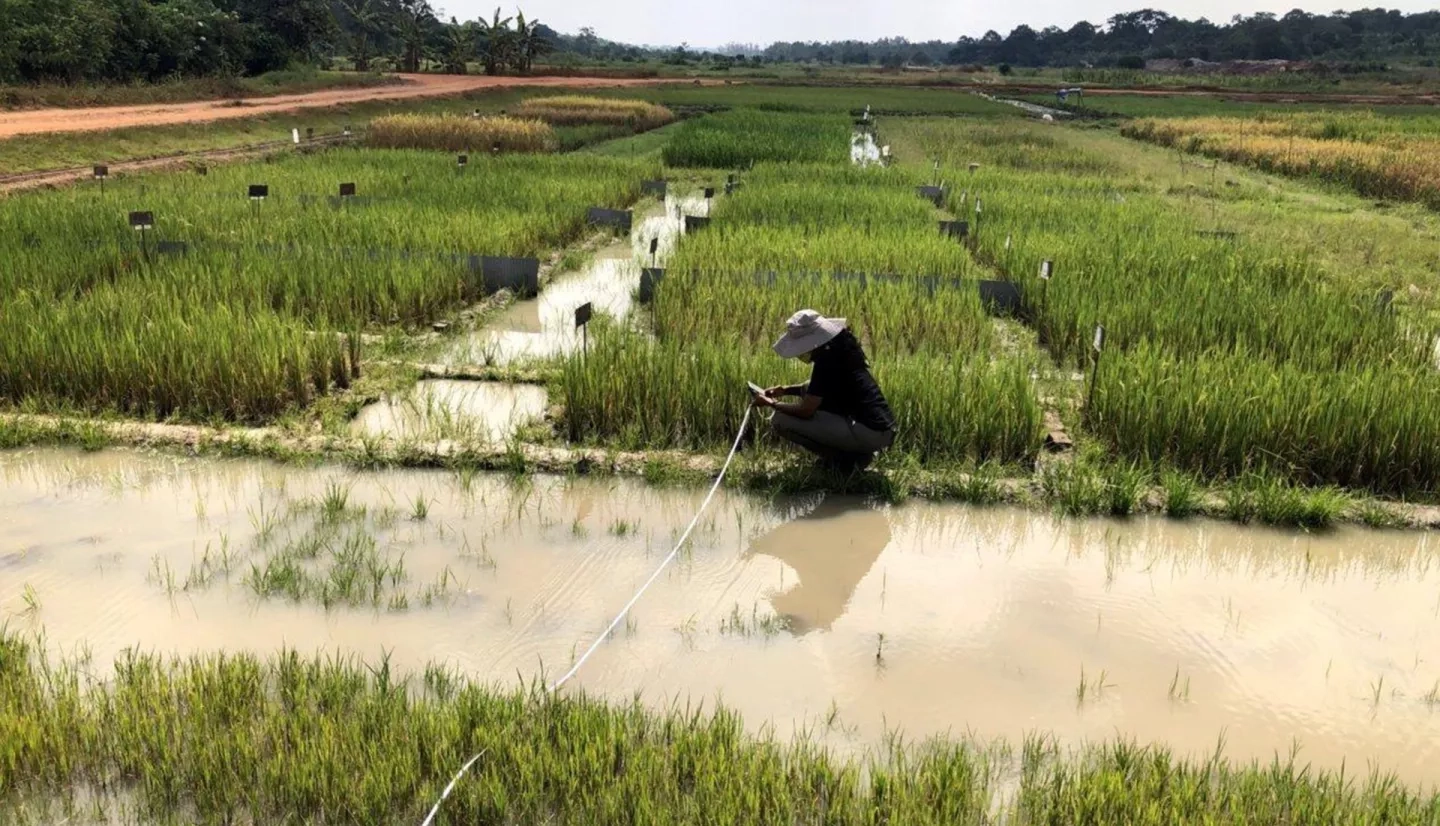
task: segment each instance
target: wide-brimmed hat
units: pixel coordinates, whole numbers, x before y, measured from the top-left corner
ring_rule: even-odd
[[[774,351],[783,358],[791,358],[805,354],[829,342],[846,328],[846,318],[826,318],[813,309],[804,309],[795,313],[788,319],[786,332],[773,346]]]

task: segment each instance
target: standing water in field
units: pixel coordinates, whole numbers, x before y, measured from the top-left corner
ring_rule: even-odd
[[[854,132],[852,137],[850,155],[852,163],[862,167],[882,163],[881,150],[875,140],[873,132],[866,130]]]
[[[390,436],[403,439],[478,441],[503,444],[525,422],[539,418],[546,411],[547,397],[543,387],[519,384],[441,380],[418,381],[408,393],[373,404],[363,409],[350,425],[353,433],[375,436]]]
[[[936,734],[1017,741],[1027,732],[1052,733],[1068,744],[1123,736],[1170,745],[1184,755],[1209,755],[1222,737],[1229,758],[1265,760],[1298,744],[1300,764],[1392,771],[1410,783],[1440,782],[1440,571],[1435,540],[1424,534],[1343,529],[1311,535],[1203,521],[1063,519],[1021,510],[912,502],[890,508],[838,497],[762,498],[722,490],[685,550],[566,689],[655,704],[723,701],[757,728],[770,722],[780,734],[802,729],[843,752],[871,747],[896,729],[912,740]],[[0,454],[0,611],[12,632],[41,632],[52,653],[90,650],[98,674],[129,645],[156,651],[347,652],[409,672],[440,661],[476,680],[504,684],[563,672],[656,567],[696,509],[704,490],[649,487],[627,480],[280,467],[253,461],[204,461],[117,451],[94,453],[42,450]]]
[[[587,302],[593,304],[595,312],[622,318],[629,313],[639,283],[641,266],[651,266],[650,241],[658,238],[655,266],[661,266],[683,230],[685,214],[706,215],[707,201],[699,194],[682,197],[667,197],[663,205],[646,213],[636,212],[630,237],[600,249],[579,271],[559,274],[534,298],[514,302],[481,330],[462,338],[441,357],[451,365],[478,365],[507,364],[550,357],[581,347],[582,337],[574,322],[574,310]]]

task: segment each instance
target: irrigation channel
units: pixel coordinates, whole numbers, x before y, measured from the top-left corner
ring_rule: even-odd
[[[894,729],[913,740],[937,734],[1018,741],[1028,732],[1051,732],[1068,744],[1125,735],[1203,757],[1222,739],[1231,759],[1267,758],[1299,745],[1302,764],[1393,770],[1408,783],[1440,783],[1440,660],[1432,643],[1440,633],[1440,546],[1424,534],[1343,529],[1310,535],[1202,521],[1057,519],[1031,511],[914,502],[888,508],[834,495],[770,498],[722,490],[686,550],[566,689],[657,705],[721,701],[782,736],[803,730],[843,753],[872,748]],[[13,632],[35,631],[57,656],[88,650],[99,674],[127,647],[166,652],[301,650],[350,653],[411,672],[442,662],[475,680],[504,685],[563,672],[656,564],[694,512],[703,490],[659,488],[628,480],[285,467],[247,460],[200,460],[116,450],[94,453],[46,449],[0,454],[0,609]],[[344,583],[357,569],[379,573],[379,582],[356,589]]]
[[[599,249],[579,270],[559,274],[534,297],[515,301],[479,330],[459,336],[440,356],[441,363],[454,367],[524,364],[569,352],[582,346],[582,332],[575,326],[574,310],[590,302],[596,312],[624,319],[631,310],[643,266],[663,265],[683,232],[685,215],[707,216],[710,202],[699,192],[682,195],[667,195],[663,203],[651,203],[646,213],[637,212],[629,236]],[[361,434],[410,438],[427,434],[440,437],[479,436],[492,443],[503,443],[524,422],[544,414],[547,404],[546,392],[538,386],[433,379],[420,381],[405,395],[380,401],[363,409],[352,423],[352,430]],[[650,250],[652,240],[657,244],[653,257]]]

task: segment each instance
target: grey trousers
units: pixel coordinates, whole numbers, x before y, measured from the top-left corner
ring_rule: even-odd
[[[831,412],[817,411],[809,420],[776,411],[771,422],[773,430],[783,438],[821,456],[833,456],[839,454],[872,454],[890,446],[894,437],[893,431],[876,431]]]

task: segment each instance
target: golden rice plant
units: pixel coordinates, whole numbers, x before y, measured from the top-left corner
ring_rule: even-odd
[[[552,125],[572,125],[595,124],[628,125],[638,131],[646,131],[672,122],[676,116],[669,108],[641,100],[600,98],[592,96],[565,95],[526,99],[512,112],[517,118],[540,120]]]
[[[1383,117],[1367,113],[1307,113],[1275,117],[1255,118],[1210,117],[1182,119],[1147,119],[1128,125],[1122,130],[1127,136],[1292,177],[1310,177],[1347,186],[1364,195],[1422,202],[1432,207],[1440,207],[1440,128],[1434,118]]]
[[[370,146],[385,149],[425,149],[457,152],[497,150],[507,152],[543,152],[553,150],[558,142],[554,132],[548,124],[539,120],[502,116],[474,118],[450,115],[401,114],[382,117],[371,122],[367,139]]]

